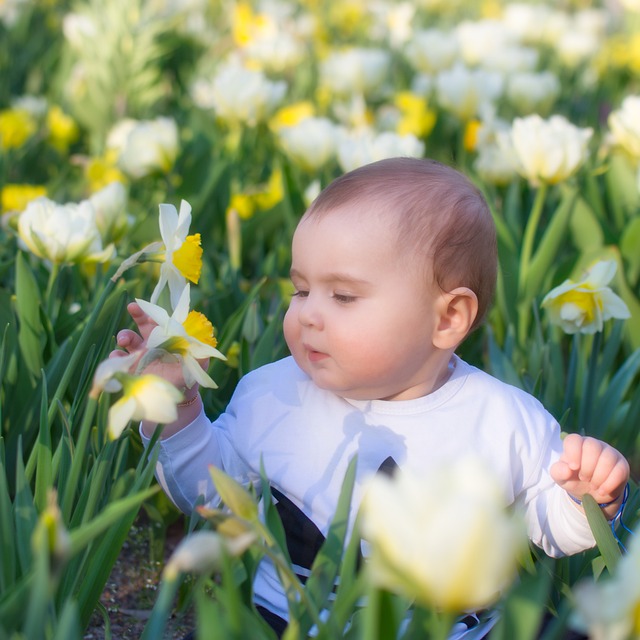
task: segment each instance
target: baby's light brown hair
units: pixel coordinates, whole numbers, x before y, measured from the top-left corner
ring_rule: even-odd
[[[474,329],[483,321],[494,295],[497,273],[497,245],[495,225],[485,198],[469,179],[453,168],[433,160],[401,157],[386,159],[360,167],[339,177],[324,189],[309,207],[303,218],[314,218],[348,206],[363,210],[367,207],[376,213],[395,215],[398,222],[398,245],[401,250],[413,250],[431,266],[435,283],[445,292],[461,287],[468,287],[476,294],[478,301],[478,312],[472,327]]]

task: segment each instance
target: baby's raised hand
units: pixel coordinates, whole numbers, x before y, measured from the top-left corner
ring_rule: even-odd
[[[553,480],[573,497],[581,500],[584,495],[589,494],[600,504],[615,503],[604,509],[607,516],[612,517],[616,512],[629,477],[629,464],[619,451],[606,443],[591,437],[584,437],[577,434],[569,434],[563,440],[563,452],[558,461],[552,465],[550,472]]]
[[[136,302],[127,304],[127,309],[138,330],[123,329],[116,334],[116,343],[119,348],[111,352],[109,357],[121,357],[135,352],[142,358],[147,352],[147,339],[156,325],[142,310]],[[185,390],[185,383],[180,364],[176,358],[175,362],[170,362],[155,360],[143,369],[145,373],[152,373],[160,376],[173,384],[181,390]]]

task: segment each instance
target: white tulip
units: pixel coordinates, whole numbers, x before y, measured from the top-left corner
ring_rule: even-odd
[[[405,55],[411,64],[419,71],[423,73],[435,73],[451,67],[458,57],[459,53],[459,45],[452,33],[439,29],[433,28],[416,32],[406,46]]]
[[[543,71],[541,72],[521,72],[510,75],[507,81],[505,92],[508,99],[521,116],[533,113],[544,114],[550,110],[560,93],[561,88],[559,78],[552,71]]]
[[[241,123],[251,126],[255,126],[269,117],[281,103],[287,89],[287,84],[283,81],[270,81],[263,72],[246,68],[239,63],[232,61],[222,65],[212,80],[201,79],[192,87],[192,95],[196,104],[202,108],[211,108],[221,120],[230,123]]]
[[[614,111],[609,115],[608,122],[612,141],[626,152],[636,161],[640,161],[640,95],[632,95],[626,97],[623,101],[620,109]]]
[[[390,55],[388,51],[376,48],[351,47],[344,50],[331,53],[320,65],[320,83],[334,94],[342,96],[358,93],[368,94],[378,89],[388,77],[390,65]]]
[[[385,132],[377,134],[369,130],[341,134],[341,139],[338,144],[337,157],[341,169],[346,172],[378,160],[397,156],[420,157],[424,156],[424,143],[411,134],[401,135],[391,132]]]
[[[506,50],[510,46],[516,43],[515,36],[502,21],[488,19],[477,21],[463,21],[455,27],[454,33],[460,48],[462,61],[469,66],[482,65],[485,59],[493,53]]]
[[[495,601],[516,575],[518,554],[528,543],[522,518],[507,511],[504,496],[491,471],[476,458],[466,458],[448,465],[431,469],[423,478],[401,470],[392,478],[379,474],[370,481],[362,501],[363,536],[370,548],[369,567],[375,584],[415,600],[420,604],[455,612],[482,608]]]
[[[498,133],[498,142],[503,151],[511,156],[517,167],[518,172],[534,186],[544,183],[555,184],[565,180],[578,171],[587,159],[589,154],[588,145],[593,133],[592,128],[578,128],[561,115],[555,115],[546,120],[536,114],[523,118],[516,118],[509,132]]]
[[[309,117],[294,125],[281,128],[278,132],[278,140],[285,154],[295,162],[300,164],[305,170],[312,171],[320,169],[335,159],[338,141],[338,126],[327,118]]]
[[[103,249],[100,233],[97,227],[94,206],[88,201],[60,205],[45,197],[40,197],[30,202],[18,219],[18,233],[23,246],[40,258],[56,263],[105,262],[113,256],[113,245]]]
[[[118,153],[118,163],[121,169],[128,175],[134,178],[141,178],[158,171],[166,173],[171,169],[177,156],[179,145],[179,136],[176,122],[172,118],[160,117],[153,120],[141,121],[126,120],[120,123],[110,133],[108,139],[108,146],[115,149]]]
[[[89,201],[94,206],[96,224],[104,242],[108,242],[121,236],[128,223],[126,210],[127,204],[127,190],[121,182],[114,181],[90,196]]]
[[[437,100],[442,107],[464,121],[469,120],[480,115],[486,111],[493,111],[494,104],[502,94],[504,82],[501,74],[480,69],[470,69],[458,63],[451,69],[439,73],[436,78],[436,94]]]

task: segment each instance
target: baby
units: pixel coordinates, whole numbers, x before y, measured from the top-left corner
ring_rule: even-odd
[[[562,440],[558,423],[534,397],[467,364],[455,354],[456,347],[481,323],[492,300],[497,272],[496,234],[491,214],[482,194],[460,172],[432,160],[393,158],[366,165],[338,178],[320,194],[300,220],[293,238],[291,276],[295,291],[284,320],[284,333],[291,356],[253,371],[241,379],[226,411],[212,423],[204,414],[196,386],[187,390],[176,422],[165,427],[161,435],[157,478],[178,508],[189,513],[200,495],[208,502],[217,501],[207,466],[214,464],[244,484],[258,481],[262,459],[285,528],[289,550],[298,575],[305,577],[330,525],[348,462],[357,454],[357,474],[352,506],[353,518],[361,501],[363,484],[374,474],[399,466],[418,471],[469,454],[480,455],[498,474],[508,501],[524,508],[530,539],[552,556],[577,553],[595,544],[579,500],[587,493],[593,496],[609,519],[617,512],[629,473],[628,463],[616,449],[594,438],[571,434]],[[255,604],[279,633],[286,627],[287,602],[273,565],[263,560],[255,581]],[[152,324],[135,303],[128,308],[140,332],[125,330],[118,333],[118,345],[130,352],[144,349]],[[142,437],[147,443],[156,425],[142,424]],[[183,386],[176,373],[172,381]]]

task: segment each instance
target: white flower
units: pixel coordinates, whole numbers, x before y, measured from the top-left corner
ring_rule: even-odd
[[[147,350],[160,349],[166,351],[180,361],[186,386],[190,388],[197,382],[203,387],[216,388],[216,384],[201,367],[197,360],[213,357],[227,359],[215,347],[216,343],[211,322],[201,313],[189,310],[190,300],[190,286],[186,284],[171,316],[161,307],[140,299],[135,299],[143,311],[158,325],[152,331],[147,340]]]
[[[123,395],[110,407],[108,417],[108,431],[111,439],[117,439],[131,420],[147,420],[151,422],[163,424],[170,423],[177,419],[177,405],[183,398],[183,394],[172,384],[163,378],[153,374],[133,375],[128,372],[139,359],[139,354],[130,354],[125,356],[107,359],[99,364],[96,370],[90,396],[96,398],[102,391],[113,393],[123,390]]]
[[[351,47],[343,50],[331,52],[320,64],[320,84],[339,96],[346,96],[355,93],[369,94],[378,89],[388,77],[391,59],[389,51],[379,48]]]
[[[281,103],[288,85],[283,81],[270,81],[263,72],[246,68],[238,63],[232,61],[222,66],[212,80],[199,79],[192,88],[192,95],[196,104],[202,108],[212,108],[221,120],[231,123],[243,123],[249,126],[255,126],[269,117]]]
[[[435,73],[451,67],[459,55],[459,45],[452,33],[435,28],[417,31],[406,45],[405,54],[410,63],[419,71],[423,73]]]
[[[526,546],[526,534],[522,520],[507,512],[505,500],[496,478],[477,458],[466,458],[452,464],[431,469],[423,478],[400,470],[392,479],[379,474],[370,481],[362,502],[363,536],[370,546],[369,566],[374,582],[378,585],[416,600],[420,604],[455,612],[482,608],[494,602],[515,577],[518,553]]]
[[[463,21],[456,26],[454,32],[460,48],[462,61],[469,67],[483,65],[486,58],[497,52],[503,51],[516,42],[514,33],[501,21],[488,19],[484,20],[474,21],[467,20]]]
[[[436,94],[437,100],[442,107],[462,120],[467,121],[482,114],[487,111],[492,111],[495,104],[502,93],[504,81],[501,74],[480,69],[470,69],[458,63],[451,69],[440,72],[436,78]]]
[[[100,234],[96,223],[95,210],[89,201],[60,205],[45,197],[40,197],[30,202],[18,219],[18,231],[20,239],[27,249],[41,258],[57,263],[105,262],[113,256],[113,245],[103,248]]]
[[[308,117],[294,125],[280,128],[277,134],[279,142],[285,154],[308,171],[315,171],[326,165],[335,158],[338,141],[338,126],[327,118],[313,117]]]
[[[568,279],[548,293],[542,301],[542,307],[548,311],[550,322],[561,327],[566,333],[573,334],[578,332],[588,334],[602,331],[604,321],[614,318],[625,319],[630,317],[630,313],[624,301],[607,286],[614,276],[618,265],[614,260],[596,262],[584,275],[582,279],[576,282]]]
[[[249,532],[233,537],[226,537],[214,531],[200,530],[189,535],[183,539],[173,553],[164,569],[164,577],[169,580],[175,579],[179,573],[193,573],[201,575],[208,575],[221,567],[221,560],[225,555],[238,556],[251,546],[256,538],[255,534]]]
[[[159,205],[159,224],[161,236],[165,247],[165,258],[160,270],[160,277],[150,299],[151,303],[156,303],[165,285],[169,286],[171,304],[174,309],[188,280],[197,284],[199,280],[202,264],[202,250],[200,246],[200,234],[188,235],[191,219],[191,205],[182,199],[179,214],[173,205],[164,203]]]
[[[640,531],[636,530],[631,538],[626,553],[621,558],[612,577],[604,578],[596,582],[585,579],[577,584],[574,590],[577,618],[591,640],[627,640],[640,637],[640,619],[638,615],[640,608]]]
[[[89,201],[94,206],[96,224],[104,243],[119,238],[126,227],[127,227],[128,221],[126,210],[127,202],[127,190],[121,182],[114,181],[90,196]]]
[[[525,115],[533,113],[544,114],[550,110],[560,93],[561,88],[559,78],[552,71],[544,71],[540,72],[522,72],[511,74],[508,78],[505,92],[508,99],[520,115]]]
[[[130,421],[139,421],[143,420],[161,424],[171,423],[177,419],[177,405],[183,398],[183,394],[173,385],[165,379],[153,374],[146,374],[139,376],[123,376],[121,380],[124,392],[123,396],[110,407],[108,417],[109,436],[113,439],[117,439]]]
[[[108,136],[108,147],[116,150],[118,154],[118,165],[128,175],[134,178],[141,178],[157,171],[166,173],[172,168],[178,153],[179,139],[177,124],[173,118],[165,117],[160,117],[153,120],[135,121],[128,119],[117,124]]]
[[[512,156],[520,174],[535,186],[543,182],[551,184],[562,182],[578,171],[587,159],[589,154],[588,144],[593,134],[593,128],[580,128],[574,125],[563,116],[555,115],[546,120],[535,114],[522,118],[516,118],[509,132],[499,134],[498,142],[504,151]]]
[[[400,135],[393,132],[385,132],[377,134],[369,130],[343,134],[338,144],[337,156],[340,167],[346,172],[378,160],[399,156],[414,157],[423,157],[424,151],[424,143],[412,134]]]
[[[640,161],[640,95],[631,95],[626,97],[623,101],[620,109],[612,111],[609,116],[608,123],[613,143],[621,148],[627,153],[636,161]]]

